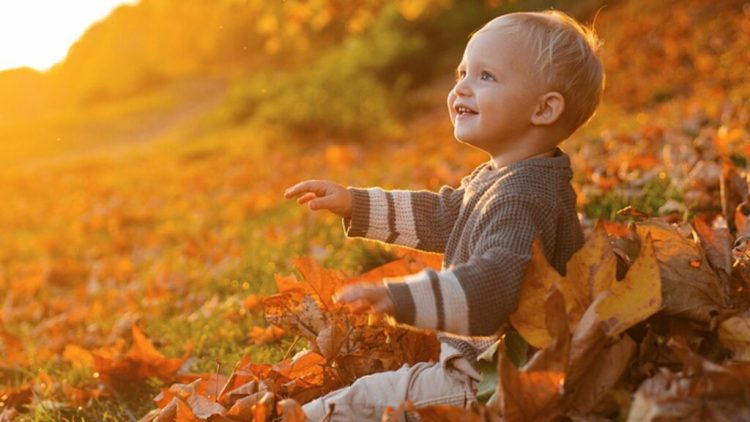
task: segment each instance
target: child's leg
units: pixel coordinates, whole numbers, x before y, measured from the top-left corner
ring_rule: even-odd
[[[373,374],[356,380],[352,385],[330,393],[303,406],[303,410],[310,421],[318,422],[328,414],[332,404],[334,408],[330,421],[379,421],[387,406],[395,407],[408,399],[418,407],[439,404],[453,405],[462,407],[475,400],[476,387],[480,376],[463,357],[451,354],[444,344],[440,363],[419,363],[411,367],[405,366],[397,370]]]

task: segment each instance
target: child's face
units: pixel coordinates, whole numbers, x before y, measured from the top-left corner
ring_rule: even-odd
[[[485,28],[476,33],[469,42],[457,70],[457,82],[448,95],[448,106],[456,140],[475,146],[495,156],[516,146],[530,127],[530,119],[536,106],[536,100],[539,93],[530,74],[531,55],[521,47],[520,38],[514,30],[502,28]]]

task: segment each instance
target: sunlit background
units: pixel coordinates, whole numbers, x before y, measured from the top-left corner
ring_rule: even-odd
[[[444,102],[469,34],[486,21],[506,11],[558,8],[596,26],[608,82],[602,105],[591,123],[562,144],[572,159],[580,216],[587,232],[599,218],[623,248],[632,232],[626,223],[648,214],[674,223],[700,215],[735,229],[734,212],[746,186],[750,151],[750,6],[746,0],[181,0],[48,0],[0,0],[0,421],[16,411],[22,421],[137,420],[157,405],[150,399],[177,380],[212,379],[208,393],[222,384],[243,355],[258,365],[290,359],[307,342],[265,322],[261,298],[276,291],[276,280],[288,281],[296,262],[312,262],[353,276],[397,258],[399,252],[382,245],[343,239],[340,221],[328,215],[310,213],[282,198],[285,188],[304,178],[332,179],[346,185],[435,190],[446,184],[455,185],[486,157],[455,142]],[[658,361],[630,362],[639,379],[677,367],[663,332],[644,336],[659,349],[635,354],[636,359],[658,356]],[[608,400],[606,417],[625,421],[635,384],[623,383],[620,392]],[[715,325],[679,325],[681,333],[699,331],[710,336],[689,341],[705,350],[719,351]],[[750,258],[738,285],[732,287],[735,303],[750,303]],[[698,267],[705,276],[711,256],[676,260],[688,275]],[[619,256],[629,262],[637,246]],[[345,362],[371,362],[366,354]],[[719,236],[717,242],[730,245],[734,239]]]
[[[0,2],[0,71],[12,68],[27,66],[39,70],[46,70],[58,62],[64,59],[70,46],[80,37],[91,24],[107,16],[113,8],[121,4],[134,3],[138,0],[76,0],[66,1],[44,0],[9,0]]]

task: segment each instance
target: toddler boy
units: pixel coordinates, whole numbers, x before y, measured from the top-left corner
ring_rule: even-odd
[[[339,302],[351,304],[355,311],[372,310],[392,315],[400,323],[440,331],[441,355],[438,363],[424,363],[363,377],[351,385],[306,404],[303,409],[310,420],[321,420],[332,407],[331,420],[379,420],[384,409],[410,399],[417,407],[435,404],[464,406],[474,400],[480,375],[474,366],[478,355],[497,340],[496,334],[516,308],[522,275],[531,255],[531,243],[539,236],[545,256],[560,273],[564,272],[566,262],[583,243],[583,233],[575,211],[576,196],[570,184],[572,173],[568,156],[557,146],[591,118],[600,100],[604,82],[603,68],[595,52],[599,45],[594,34],[561,11],[504,14],[486,24],[471,37],[457,70],[456,83],[446,98],[456,140],[486,152],[491,158],[462,180],[458,188],[444,186],[438,192],[348,188],[333,182],[312,180],[299,183],[285,191],[286,198],[299,197],[298,202],[316,210],[327,209],[343,218],[347,236],[362,237],[445,254],[442,271],[429,269],[405,278],[404,282],[350,285],[337,294]]]

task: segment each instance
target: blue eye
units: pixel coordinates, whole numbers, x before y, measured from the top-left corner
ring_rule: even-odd
[[[485,71],[484,70],[481,74],[481,78],[482,80],[493,81],[495,80],[494,76],[489,73]]]

